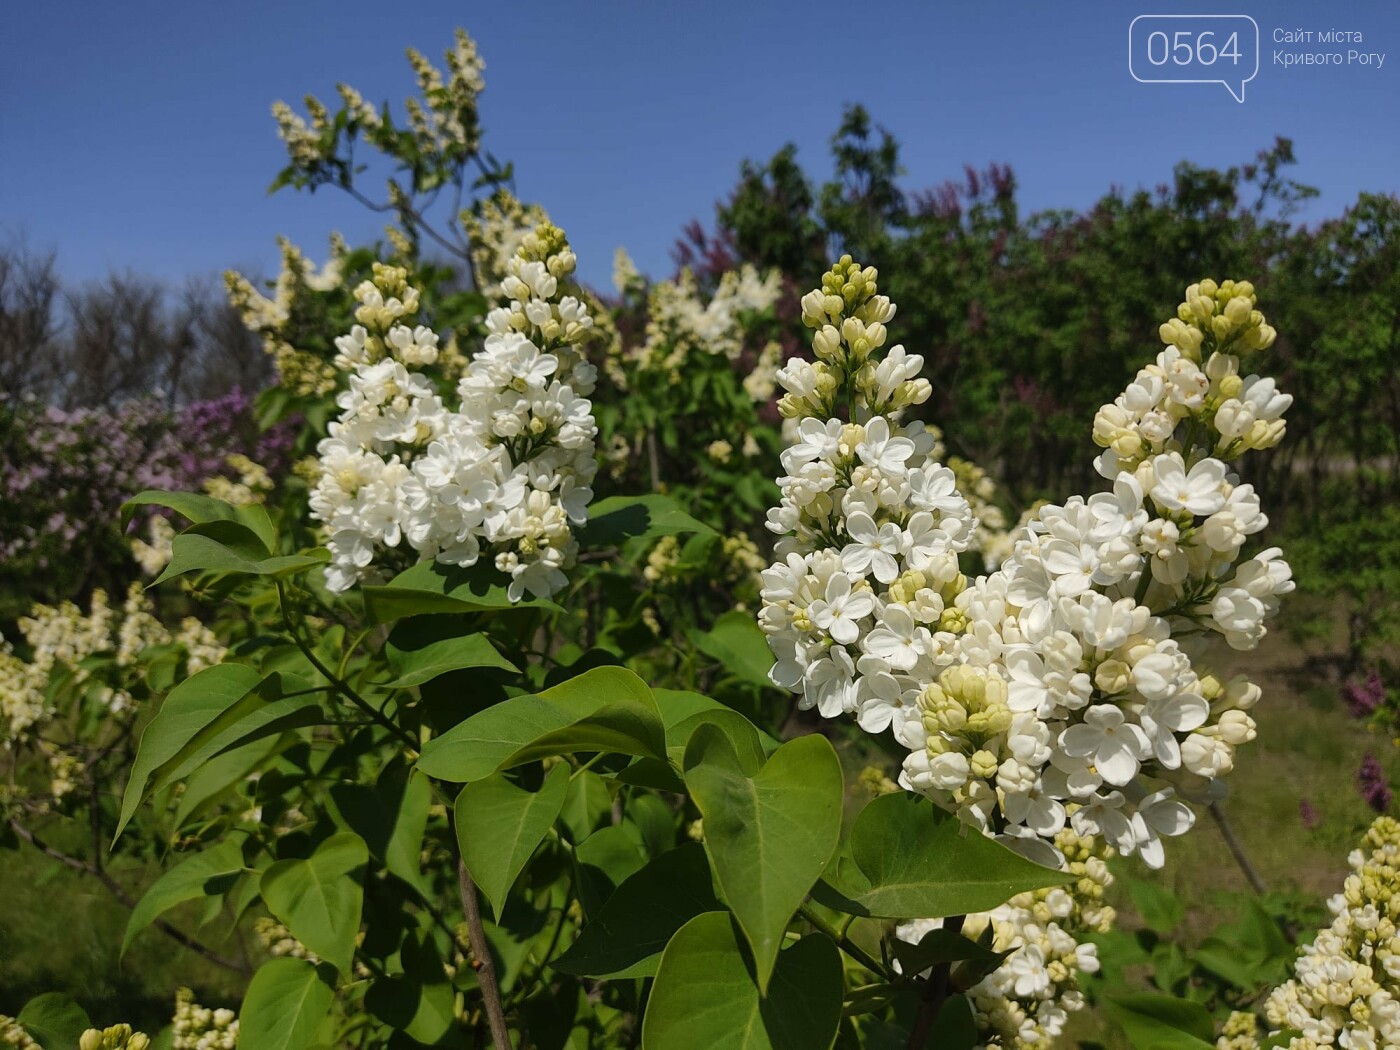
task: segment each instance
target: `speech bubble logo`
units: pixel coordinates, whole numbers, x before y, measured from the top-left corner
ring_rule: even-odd
[[[1221,83],[1239,103],[1245,101],[1245,85],[1257,77],[1259,66],[1259,27],[1249,15],[1139,15],[1129,25],[1129,71],[1139,83]]]

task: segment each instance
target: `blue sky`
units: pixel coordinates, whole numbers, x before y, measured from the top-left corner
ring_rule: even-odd
[[[903,142],[907,189],[932,185],[993,160],[1014,166],[1024,208],[1084,207],[1114,185],[1128,189],[1164,182],[1179,159],[1221,166],[1247,161],[1279,133],[1295,139],[1299,177],[1324,191],[1301,217],[1309,222],[1340,212],[1361,190],[1400,190],[1400,5],[1390,0],[1294,3],[1146,3],[1007,0],[975,4],[595,0],[589,3],[444,3],[82,2],[27,4],[22,30],[15,19],[0,76],[0,234],[22,230],[33,246],[57,249],[63,274],[82,281],[119,267],[174,280],[231,266],[275,271],[275,235],[285,232],[318,259],[333,228],[355,241],[377,237],[380,222],[335,191],[265,193],[284,157],[267,109],[276,97],[295,102],[308,91],[332,100],[338,79],[396,107],[414,84],[401,50],[410,43],[437,59],[459,23],[475,36],[487,63],[483,118],[491,151],[515,162],[520,196],[543,203],[571,236],[586,280],[606,284],[615,247],[625,244],[645,271],[666,275],[673,238],[692,217],[709,220],[745,157],[765,158],[790,139],[809,170],[829,174],[827,143],[846,102],[860,101]],[[1136,14],[1249,13],[1261,27],[1260,68],[1241,106],[1220,85],[1137,84],[1128,73],[1128,25]],[[1278,67],[1272,51],[1359,49],[1388,55],[1383,67]],[[1282,46],[1270,40],[1276,28],[1361,32],[1363,45]]]

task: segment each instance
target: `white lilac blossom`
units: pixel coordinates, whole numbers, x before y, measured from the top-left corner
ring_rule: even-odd
[[[1111,852],[1094,838],[1082,837],[1066,827],[1054,840],[1064,859],[1064,867],[1075,879],[1064,886],[1023,893],[989,912],[967,916],[961,932],[975,939],[990,933],[990,949],[1009,953],[1001,965],[965,992],[978,1028],[977,1048],[1005,1047],[1020,1050],[1049,1050],[1063,1031],[1070,1014],[1084,1007],[1078,975],[1098,972],[1099,962],[1094,944],[1080,942],[1089,933],[1109,931],[1115,919],[1114,908],[1104,903],[1105,890],[1113,881],[1105,860]],[[895,931],[900,939],[915,944],[931,930],[942,927],[941,918],[902,922]]]
[[[1350,872],[1341,892],[1327,901],[1333,919],[1312,942],[1299,950],[1292,979],[1272,991],[1262,1010],[1271,1036],[1289,1035],[1270,1044],[1293,1050],[1319,1050],[1324,1047],[1369,1050],[1400,1046],[1400,877],[1400,822],[1383,815],[1370,826],[1360,846],[1349,857]],[[1216,1045],[1222,1050],[1258,1050],[1261,1044],[1257,1017],[1242,1012],[1231,1015]]]
[[[489,299],[499,298],[502,294],[501,283],[510,271],[511,260],[516,256],[525,237],[541,225],[550,221],[548,214],[541,205],[523,203],[506,188],[500,187],[489,197],[462,213],[460,218],[469,240],[474,279],[480,292]]]
[[[593,323],[581,300],[562,291],[576,263],[561,231],[544,223],[524,238],[501,283],[506,302],[486,318],[488,335],[457,386],[458,407],[449,409],[423,369],[437,360],[437,336],[425,326],[405,323],[417,313],[418,297],[403,270],[376,264],[375,278],[356,289],[358,325],[337,341],[339,366],[351,370],[348,389],[336,399],[342,411],[318,449],[322,471],[311,500],[312,514],[326,526],[332,559],[326,575],[329,588],[341,592],[362,581],[382,578],[397,561],[386,553],[399,549],[449,565],[472,566],[484,557],[510,578],[509,597],[548,596],[561,589],[578,550],[572,529],[586,521],[593,475],[595,426],[589,400],[597,374],[579,351]]]
[[[198,1004],[191,989],[182,987],[177,992],[176,1007],[171,1026],[172,1036],[171,1050],[237,1050],[240,1023],[233,1010],[225,1008],[209,1009]]]
[[[919,734],[910,685],[926,668],[927,654],[951,638],[942,628],[946,599],[959,576],[957,553],[967,549],[976,523],[950,469],[935,460],[936,437],[918,423],[900,424],[898,410],[928,399],[929,382],[916,378],[923,360],[896,346],[877,359],[895,306],[877,290],[875,270],[860,268],[846,257],[824,278],[823,289],[803,298],[804,321],[813,329],[817,363],[793,359],[778,374],[787,393],[779,403],[784,416],[797,421],[795,440],[782,454],[781,505],[769,512],[768,527],[777,534],[777,563],[764,572],[760,621],[777,658],[772,680],[801,694],[800,707],[816,707],[825,718],[852,714],[867,731],[892,730],[911,746]]]
[[[137,713],[130,690],[142,677],[141,658],[145,651],[159,647],[177,647],[183,651],[189,675],[223,660],[225,648],[207,624],[187,616],[174,631],[160,622],[141,583],[131,583],[120,611],[112,606],[105,591],[95,590],[87,614],[70,601],[56,606],[36,605],[17,624],[29,656],[23,659],[9,642],[0,637],[0,745],[6,751],[29,748],[50,764],[50,797],[56,802],[72,791],[87,766],[71,747],[63,728],[73,706],[90,702],[103,723],[129,722]],[[97,660],[95,672],[93,657],[110,654],[111,664]]]
[[[629,389],[640,377],[650,373],[672,383],[681,383],[689,359],[700,356],[721,357],[736,365],[751,348],[747,342],[752,318],[772,308],[782,293],[782,280],[778,270],[761,271],[748,263],[720,275],[712,294],[705,295],[693,271],[684,267],[676,279],[648,285],[626,252],[619,249],[614,264],[614,285],[622,297],[645,295],[647,322],[643,341],[627,347],[619,340],[611,341],[605,367],[618,388]],[[755,402],[768,402],[774,391],[781,354],[781,346],[771,340],[758,349],[742,385]]]
[[[867,731],[890,729],[909,750],[900,783],[1045,864],[1059,863],[1053,840],[1065,826],[1160,867],[1163,838],[1186,832],[1195,818],[1176,795],[1199,801],[1218,797],[1238,746],[1254,738],[1258,689],[1240,677],[1227,682],[1210,672],[1215,638],[1238,650],[1254,648],[1293,581],[1276,547],[1242,560],[1242,546],[1268,523],[1253,487],[1240,481],[1229,465],[1245,451],[1277,444],[1290,398],[1258,375],[1241,378],[1239,354],[1265,348],[1274,340],[1247,283],[1193,284],[1174,322],[1161,328],[1167,347],[1094,422],[1109,491],[1040,506],[1015,534],[997,570],[969,582],[957,563],[977,525],[951,471],[928,458],[932,440],[920,424],[899,424],[898,410],[928,397],[920,360],[897,347],[876,363],[894,307],[873,291],[873,274],[844,259],[802,303],[818,361],[790,361],[783,371],[783,414],[801,420],[783,459],[782,504],[768,515],[781,561],[766,572],[762,622],[777,660],[771,677],[829,718],[852,713]],[[833,417],[841,405],[851,422]]]

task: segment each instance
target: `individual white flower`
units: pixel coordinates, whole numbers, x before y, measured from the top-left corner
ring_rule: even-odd
[[[864,438],[856,448],[856,452],[862,462],[887,474],[900,476],[904,473],[906,461],[914,454],[914,443],[909,438],[892,434],[888,421],[883,417],[877,416],[864,426]]]
[[[1224,507],[1226,467],[1221,461],[1214,459],[1203,459],[1187,470],[1180,454],[1172,452],[1156,458],[1153,462],[1155,483],[1149,493],[1158,506],[1166,509],[1186,511],[1194,515],[1209,515]]]
[[[1141,760],[1150,753],[1150,742],[1140,726],[1126,721],[1123,711],[1114,705],[1098,704],[1087,708],[1083,715],[1084,721],[1069,727],[1061,734],[1060,743],[1070,757],[1090,758],[1106,782],[1116,785],[1128,784],[1137,773]]]
[[[907,607],[892,602],[884,607],[880,620],[880,625],[865,635],[862,645],[865,652],[883,661],[892,669],[900,671],[912,671],[931,642],[931,636],[926,628],[917,623]]]
[[[860,636],[858,622],[871,614],[875,606],[874,598],[868,590],[853,588],[850,577],[844,574],[836,574],[828,581],[823,598],[812,603],[809,611],[812,620],[818,628],[828,632],[835,641],[844,644],[853,644]]]
[[[847,571],[858,576],[864,576],[873,573],[878,581],[889,584],[899,576],[899,565],[897,559],[903,545],[904,537],[898,525],[889,522],[878,527],[869,514],[858,511],[849,515],[846,520],[846,530],[852,541],[842,549],[842,559]]]

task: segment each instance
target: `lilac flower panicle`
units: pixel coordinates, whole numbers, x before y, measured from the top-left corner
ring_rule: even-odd
[[[1372,753],[1367,752],[1357,772],[1357,783],[1359,791],[1369,807],[1379,813],[1384,813],[1389,809],[1392,798],[1392,793],[1385,773],[1380,763]]]
[[[1385,685],[1379,673],[1374,667],[1367,674],[1365,680],[1350,679],[1343,685],[1341,693],[1351,715],[1360,719],[1369,717],[1381,706],[1385,699]]]

